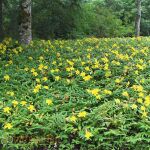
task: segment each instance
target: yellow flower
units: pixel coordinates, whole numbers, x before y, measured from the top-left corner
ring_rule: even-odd
[[[142,104],[143,102],[142,98],[138,98],[137,101],[137,102]]]
[[[122,64],[121,63],[117,61],[113,60],[112,63],[113,64],[118,66]]]
[[[142,111],[142,117],[145,118],[146,118],[148,113],[144,111],[143,113]]]
[[[42,79],[45,83],[48,79],[47,77],[43,77]]]
[[[139,70],[143,70],[144,69],[144,65],[137,64],[136,66]]]
[[[52,64],[54,65],[58,62],[55,61],[53,61]]]
[[[26,68],[23,69],[27,72],[29,69],[27,66]]]
[[[76,122],[77,119],[76,116],[71,116],[70,119],[70,121],[75,122]]]
[[[31,71],[32,73],[36,71],[35,70],[34,68],[31,68]]]
[[[19,103],[23,106],[24,106],[28,103],[26,101],[22,101]]]
[[[110,77],[112,75],[111,72],[112,71],[106,71],[105,74],[106,77]]]
[[[120,99],[115,99],[115,103],[118,104],[122,103],[121,102]]]
[[[48,105],[52,105],[53,103],[52,99],[46,99],[46,104]]]
[[[97,94],[96,99],[100,100],[102,98],[100,97],[102,96],[98,95]]]
[[[87,90],[88,92],[95,96],[98,96],[100,90],[97,88],[96,88],[92,90]]]
[[[135,91],[142,92],[143,91],[143,87],[140,85],[133,85],[133,87],[132,87]]]
[[[104,92],[105,94],[110,95],[113,93],[109,90],[106,90],[105,88]]]
[[[97,100],[98,99],[101,99],[101,95],[100,97],[99,92],[100,90],[97,88],[92,90],[87,89],[87,92],[95,96]]]
[[[142,92],[143,91],[143,87],[140,85],[136,87],[138,88],[136,89],[138,92]]]
[[[86,73],[85,75],[85,72],[81,72],[80,75],[81,77],[85,77]]]
[[[90,59],[91,57],[90,53],[89,55],[88,53],[87,58]]]
[[[86,67],[85,68],[86,71],[90,71],[90,69],[88,66]]]
[[[145,83],[145,79],[144,78],[140,80],[140,83]]]
[[[28,110],[31,112],[36,111],[35,107],[33,105],[29,105]]]
[[[10,107],[5,107],[4,109],[3,107],[3,112],[6,113],[10,113],[11,109]]]
[[[85,62],[81,62],[82,66],[85,65]]]
[[[11,129],[13,127],[11,123],[7,123],[4,125],[4,129]]]
[[[29,60],[33,60],[33,58],[32,57],[28,57]]]
[[[36,82],[40,83],[40,79],[38,78],[36,78]]]
[[[66,79],[67,83],[70,84],[71,82],[71,80],[70,79]]]
[[[145,99],[144,103],[146,107],[147,105],[147,108],[150,104],[150,96],[146,96]]]
[[[15,108],[18,104],[18,101],[14,100],[13,99],[12,103]]]
[[[92,77],[89,75],[85,76],[82,78],[86,81],[89,81]]]
[[[47,86],[43,86],[44,89],[48,90],[50,88]]]
[[[37,75],[38,77],[38,73],[36,72],[31,73],[34,74],[32,75],[36,77]]]
[[[38,88],[34,88],[33,90],[33,94],[34,92],[35,94],[39,92],[39,89]]]
[[[72,66],[74,65],[74,62],[67,60],[68,64]]]
[[[104,70],[109,70],[109,66],[110,65],[106,64],[105,63]]]
[[[14,92],[10,91],[6,93],[9,94],[7,95],[14,96]]]
[[[72,71],[71,70],[71,67],[67,67],[66,70],[68,72]]]
[[[33,90],[34,93],[38,93],[42,86],[41,84],[37,84]]]
[[[144,97],[144,93],[140,92],[138,95],[140,95],[138,96],[143,98]]]
[[[150,96],[146,96],[145,99],[146,101],[150,101]]]
[[[86,130],[85,133],[85,138],[88,140],[93,136],[92,133]]]
[[[135,73],[137,76],[139,74],[138,70],[136,70]]]
[[[62,79],[58,76],[56,76],[55,79],[56,81],[60,81],[58,80]]]
[[[115,83],[120,83],[121,81],[121,79],[117,79],[116,78]]]
[[[129,107],[127,103],[124,103],[123,106],[123,108],[127,109]]]
[[[137,109],[137,106],[138,105],[134,104],[130,107],[133,109]]]
[[[142,105],[140,109],[142,110],[140,111],[145,111],[147,109],[143,106]]]
[[[48,66],[44,66],[44,69],[48,69]]]
[[[9,75],[5,75],[4,78],[5,81],[9,81],[10,80],[10,76]]]
[[[59,69],[55,69],[55,72],[59,72],[60,70]]]
[[[110,60],[106,57],[102,58],[101,59],[104,63],[108,63],[109,61]]]
[[[39,60],[44,60],[44,58],[45,57],[41,56],[40,55]]]
[[[80,72],[81,71],[77,70],[75,71],[78,76],[80,73]]]
[[[44,67],[44,66],[45,65],[41,64],[38,66],[38,70],[42,71]]]
[[[36,87],[37,89],[41,89],[42,85],[41,84],[37,84]]]
[[[60,57],[62,55],[59,53],[57,53],[57,57]]]
[[[10,64],[13,64],[13,61],[11,60],[7,62]]]
[[[83,112],[79,112],[78,117],[81,118],[85,118],[87,114],[87,112],[85,111],[81,111]]]
[[[129,96],[128,92],[123,92],[122,95],[126,97],[130,97]]]

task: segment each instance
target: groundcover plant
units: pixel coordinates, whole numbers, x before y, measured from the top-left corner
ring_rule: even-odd
[[[105,38],[101,39],[93,38],[88,38],[77,40],[59,40],[49,41],[39,40],[34,41],[28,46],[24,47],[19,45],[17,41],[14,41],[10,38],[5,39],[0,45],[0,143],[1,150],[22,150],[26,149],[37,150],[51,150],[55,149],[62,150],[119,150],[150,150],[150,37],[140,37],[138,38]]]

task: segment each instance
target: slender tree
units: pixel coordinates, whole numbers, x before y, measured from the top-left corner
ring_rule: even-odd
[[[3,0],[0,0],[0,42],[3,38],[3,9],[2,11],[3,7],[2,9],[3,5]]]
[[[32,19],[31,10],[32,0],[20,0],[20,24],[19,22],[20,30],[20,42],[23,44],[29,44],[32,39]]]
[[[135,34],[137,37],[140,36],[140,31],[141,17],[141,4],[142,0],[136,0],[136,5],[137,11],[135,23]]]

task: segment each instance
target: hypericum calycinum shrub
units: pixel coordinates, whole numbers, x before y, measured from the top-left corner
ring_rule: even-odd
[[[1,44],[0,50],[1,54],[0,61],[0,138],[1,143],[0,149],[5,150],[21,150],[25,149],[34,150],[114,150],[150,150],[150,37],[141,37],[139,38],[125,38],[105,39],[88,38],[80,40],[74,40],[62,41],[58,40],[52,41],[34,41],[27,48],[22,48],[14,42],[7,42],[7,40]],[[12,47],[8,53],[6,47]]]

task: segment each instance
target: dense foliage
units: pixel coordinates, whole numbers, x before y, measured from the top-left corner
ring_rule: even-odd
[[[102,37],[114,37],[129,36],[133,36],[135,31],[135,21],[136,11],[135,0],[91,0],[41,0],[43,1],[36,0],[32,0],[32,14],[33,18],[32,23],[33,34],[34,38],[40,38],[44,39],[55,38],[80,38],[89,36]],[[19,0],[7,0],[4,4],[4,31],[6,36],[9,36],[14,38],[18,38],[19,11]],[[143,35],[150,35],[150,18],[149,20],[150,12],[150,5],[149,0],[143,0],[142,3],[142,10],[141,33]]]
[[[50,149],[69,150],[76,149],[87,150],[85,149],[94,150],[99,149],[103,150],[117,149],[146,150],[150,149],[150,38],[146,37],[144,38],[102,38],[104,39],[89,38],[78,40],[33,41],[28,47],[21,47],[18,42],[14,42],[10,39],[6,39],[0,45],[0,131],[1,149],[13,150],[16,149]]]

